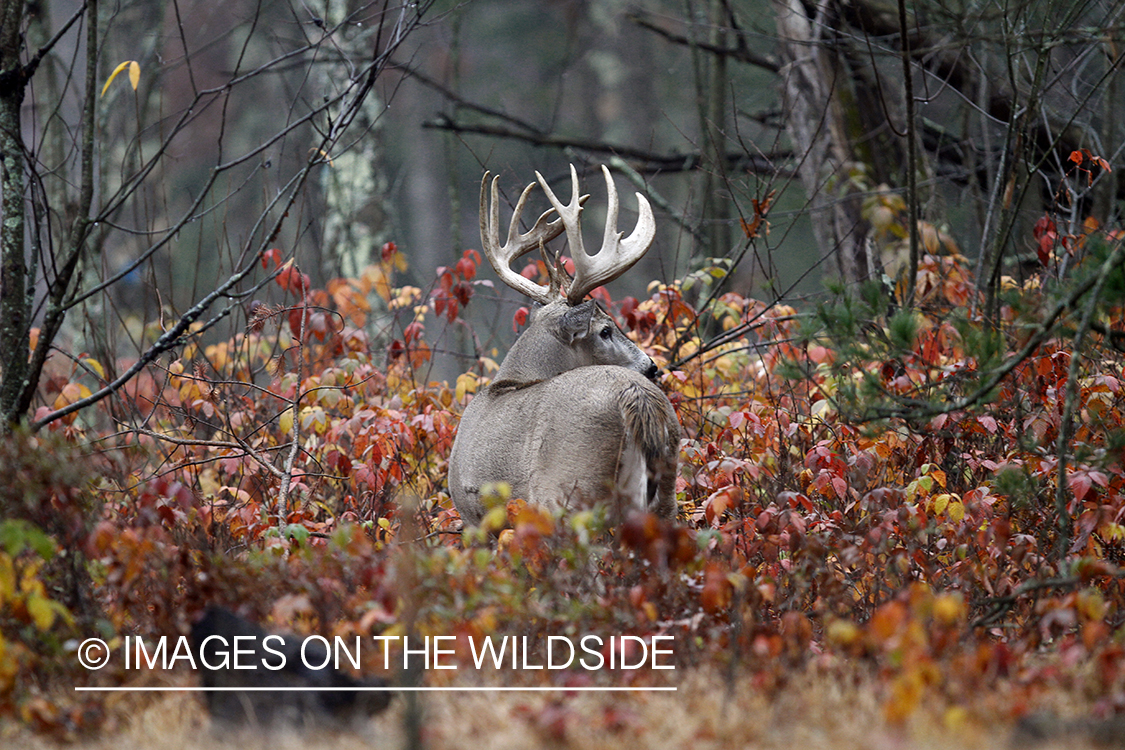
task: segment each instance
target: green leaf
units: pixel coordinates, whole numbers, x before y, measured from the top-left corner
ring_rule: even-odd
[[[298,542],[303,543],[307,540],[310,534],[309,530],[301,524],[289,524],[285,530],[285,536]]]
[[[38,556],[47,561],[52,559],[56,551],[56,545],[52,538],[32,523],[21,519],[9,519],[0,522],[0,546],[10,555],[14,557],[20,554],[28,548],[32,549]]]

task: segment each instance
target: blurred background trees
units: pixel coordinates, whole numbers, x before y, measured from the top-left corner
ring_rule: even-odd
[[[0,413],[6,423],[36,413],[35,386],[55,364],[156,356],[204,327],[243,326],[265,276],[258,255],[274,246],[315,281],[358,274],[393,239],[419,287],[477,243],[477,191],[483,170],[498,172],[510,199],[537,168],[556,183],[570,160],[586,170],[604,162],[656,207],[660,234],[642,267],[617,283],[625,293],[640,294],[646,281],[698,273],[718,285],[774,302],[820,293],[825,275],[853,285],[870,278],[901,286],[904,270],[947,237],[973,261],[991,314],[1002,279],[1034,270],[1065,277],[1072,253],[1044,264],[1026,238],[1048,204],[1068,207],[1059,234],[1072,234],[1087,222],[1116,223],[1122,142],[1120,72],[1123,5],[1112,0],[985,2],[858,0],[687,0],[634,4],[617,0],[426,2],[267,2],[176,0],[114,3],[6,0],[0,37],[0,131],[4,140]],[[461,330],[435,335],[436,373],[448,377],[511,337],[510,312],[482,287],[469,316],[482,323],[474,346]],[[134,89],[124,73],[103,91],[111,72],[129,60],[140,70]],[[1104,159],[1075,166],[1068,156],[1081,148]],[[97,373],[106,388],[120,382],[126,370]]]

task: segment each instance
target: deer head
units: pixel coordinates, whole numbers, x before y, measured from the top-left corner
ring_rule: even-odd
[[[655,222],[648,201],[638,193],[639,217],[636,228],[627,239],[616,228],[619,204],[616,189],[608,170],[602,166],[607,186],[607,217],[602,247],[592,256],[585,251],[581,230],[581,210],[589,196],[580,196],[576,170],[571,164],[572,194],[569,204],[562,204],[539,173],[535,173],[553,208],[541,214],[528,232],[519,233],[519,219],[535,183],[526,186],[515,208],[504,244],[500,245],[497,177],[491,182],[491,203],[486,203],[489,176],[486,172],[481,189],[481,232],[483,251],[500,278],[509,286],[544,306],[534,311],[531,324],[509,352],[497,376],[497,381],[525,383],[542,380],[581,366],[607,364],[623,366],[651,377],[658,371],[651,359],[623,334],[610,317],[592,301],[582,301],[591,290],[620,276],[639,260],[647,250],[655,234]],[[538,284],[512,270],[511,262],[565,232],[574,262],[575,276],[569,280],[557,263],[547,262],[551,278],[549,285]],[[558,213],[558,219],[548,221],[552,213]]]

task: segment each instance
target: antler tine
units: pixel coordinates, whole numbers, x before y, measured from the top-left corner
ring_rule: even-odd
[[[544,244],[540,243],[540,249],[541,255],[548,273],[550,285],[550,294],[553,299],[558,299],[563,296],[562,291],[564,279],[569,278],[561,268],[560,259],[560,255],[552,258],[548,255]]]
[[[572,198],[569,205],[563,207],[537,171],[537,178],[566,228],[570,250],[575,266],[575,275],[567,295],[569,304],[578,304],[591,290],[621,276],[645,254],[655,235],[655,222],[650,205],[642,194],[637,193],[639,215],[636,227],[629,237],[622,240],[623,233],[617,230],[619,202],[615,184],[607,168],[603,165],[602,170],[607,186],[607,215],[602,247],[593,255],[587,254],[582,241],[580,219],[582,201],[576,197],[578,193],[577,169],[571,164]]]
[[[499,212],[498,175],[492,179],[490,201],[485,201],[490,173],[486,172],[482,180],[480,196],[480,221],[482,248],[497,274],[507,285],[538,302],[547,304],[558,296],[550,287],[538,284],[513,271],[510,264],[514,260],[558,236],[566,228],[562,221],[547,222],[547,218],[555,209],[550,209],[542,214],[527,233],[519,234],[519,218],[530,194],[534,187],[534,183],[529,184],[521,194],[513,213],[504,246],[499,245]]]
[[[556,212],[560,216],[559,220],[565,227],[568,245],[573,259],[585,254],[581,230],[581,212],[585,197],[579,197],[579,185],[576,169],[572,163],[570,169],[572,186],[570,203],[565,206],[560,202],[543,177],[537,170],[535,173],[538,181]]]

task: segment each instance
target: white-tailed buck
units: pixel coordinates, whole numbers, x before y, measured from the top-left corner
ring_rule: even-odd
[[[501,280],[541,305],[532,314],[530,325],[515,342],[492,382],[472,399],[462,417],[449,462],[449,489],[465,525],[479,525],[485,512],[480,489],[491,483],[507,482],[514,497],[545,506],[573,507],[613,498],[625,502],[612,510],[621,516],[630,507],[670,517],[676,513],[675,486],[681,429],[671,403],[651,379],[658,372],[654,362],[621,332],[611,317],[592,301],[582,301],[595,288],[616,278],[637,262],[654,239],[655,223],[647,200],[638,193],[639,217],[635,231],[625,240],[617,230],[618,200],[612,177],[603,165],[609,199],[603,246],[593,256],[586,253],[582,241],[580,215],[586,196],[579,197],[577,173],[571,165],[572,197],[568,206],[560,202],[537,171],[536,175],[554,209],[543,213],[527,233],[519,233],[519,218],[534,184],[527,185],[515,208],[504,246],[500,246],[497,179],[492,180],[490,204],[486,205],[489,173],[483,177],[480,199],[481,238],[484,251]],[[550,286],[539,285],[512,270],[511,262],[565,231],[576,274],[563,292],[563,271],[555,265]]]

